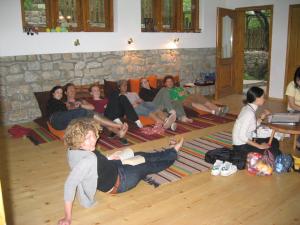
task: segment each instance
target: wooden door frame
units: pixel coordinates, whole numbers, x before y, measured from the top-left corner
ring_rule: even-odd
[[[269,96],[270,74],[271,55],[272,49],[272,37],[273,15],[273,5],[264,5],[260,6],[252,6],[246,7],[236,8],[237,15],[236,24],[241,24],[244,22],[245,16],[245,12],[248,11],[257,10],[270,9],[272,13],[271,14],[269,28],[269,47],[268,68],[268,78],[267,87],[266,94],[265,92],[267,99]],[[235,49],[235,52],[236,56],[243,56],[242,59],[243,57],[242,63],[238,62],[235,60],[234,68],[237,73],[235,74],[236,82],[235,89],[238,93],[242,93],[243,87],[244,65],[244,39],[245,25],[243,28],[238,30],[236,29],[238,33],[235,33],[237,42],[234,44],[238,43]],[[242,78],[241,75],[237,72],[242,72]],[[239,39],[243,37],[242,41]],[[240,20],[243,19],[243,21]]]
[[[289,5],[289,10],[288,27],[287,45],[286,56],[285,73],[284,89],[284,93],[286,92],[286,90],[288,83],[288,74],[289,70],[288,65],[289,67],[289,62],[290,48],[290,44],[291,27],[292,23],[291,19],[291,12],[293,8],[297,8],[300,7],[300,4],[292,4],[294,5]],[[285,94],[284,95],[284,98],[283,96],[284,102],[288,103],[287,102],[287,98]]]

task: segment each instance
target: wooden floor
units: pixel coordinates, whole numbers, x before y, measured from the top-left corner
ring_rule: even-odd
[[[141,182],[134,190],[113,196],[108,194],[97,192],[98,205],[89,209],[82,208],[76,201],[74,206],[73,225],[121,225],[126,224],[135,225],[142,225],[146,224],[161,225],[173,224],[218,225],[226,224],[231,225],[252,224],[271,225],[285,225],[300,224],[300,173],[291,173],[266,177],[257,177],[248,175],[246,171],[238,171],[235,175],[228,177],[215,177],[206,172],[190,176],[176,182],[156,188]],[[8,137],[6,130],[2,126],[0,136],[1,147],[0,168],[5,201],[7,218],[7,225],[30,225],[55,224],[63,215],[63,185],[68,172],[68,167],[66,161],[66,152],[62,142],[56,142],[35,146],[28,139],[12,139]],[[213,132],[221,130],[231,130],[233,123],[196,131],[183,135],[187,140]],[[167,144],[167,139],[163,139],[134,145],[133,149],[149,149],[162,146]],[[241,96],[230,96],[219,101],[229,104],[233,112],[238,112],[241,106]],[[282,103],[273,101],[266,104],[275,111],[281,111],[286,108]],[[281,144],[284,151],[289,151],[290,141],[286,141]]]

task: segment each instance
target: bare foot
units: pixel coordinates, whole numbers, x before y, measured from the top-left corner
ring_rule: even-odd
[[[124,123],[120,129],[119,133],[119,137],[122,138],[124,137],[128,129],[128,124],[126,123]]]
[[[179,151],[183,144],[184,139],[182,136],[181,139],[175,144],[174,149],[178,152]]]

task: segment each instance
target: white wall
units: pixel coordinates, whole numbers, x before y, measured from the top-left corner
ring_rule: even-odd
[[[273,15],[272,38],[272,50],[271,54],[270,75],[270,83],[269,96],[275,98],[283,98],[284,94],[285,65],[286,63],[287,37],[288,28],[288,24],[289,4],[299,4],[300,0],[244,0],[225,0],[226,2],[225,6],[228,8],[235,8],[252,6],[269,5],[273,5]]]
[[[140,9],[140,0],[114,0],[115,31],[111,33],[90,33],[86,32],[60,33],[39,33],[38,35],[28,36],[22,32],[22,25],[20,0],[0,0],[0,23],[1,31],[0,56],[10,56],[34,54],[55,53],[78,52],[116,51],[122,50],[135,49],[139,50],[146,49],[161,49],[170,48],[170,43],[175,37],[180,39],[178,46],[180,48],[192,48],[215,47],[216,22],[216,7],[224,5],[224,0],[200,0],[201,7],[200,12],[200,22],[203,29],[203,33],[142,33],[140,27],[141,10]],[[133,47],[127,45],[127,40],[131,37],[135,40]],[[80,46],[74,47],[73,42],[77,37],[80,41]]]

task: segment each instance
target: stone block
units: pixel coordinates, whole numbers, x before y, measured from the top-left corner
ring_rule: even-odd
[[[61,63],[59,66],[60,69],[63,70],[73,70],[74,68],[74,64],[72,63]]]
[[[22,109],[18,110],[14,110],[9,112],[8,119],[10,123],[24,121],[28,121],[29,117],[28,116],[28,112],[26,110]]]
[[[62,59],[62,54],[52,54],[51,56],[53,61],[59,60]]]
[[[25,82],[31,83],[34,82],[41,80],[41,77],[38,73],[30,71],[26,71],[25,74]]]
[[[87,64],[86,68],[89,69],[98,68],[102,67],[102,64],[98,62],[91,62]]]
[[[63,59],[66,60],[71,60],[72,58],[72,54],[70,53],[64,53],[63,55]]]
[[[28,70],[34,70],[32,71],[40,70],[41,66],[40,67],[40,62],[38,61],[34,61],[36,62],[28,62],[27,65],[28,66]]]
[[[43,71],[52,70],[54,69],[53,64],[52,62],[48,62],[40,64],[42,65],[42,69]]]
[[[16,61],[27,61],[27,56],[25,55],[21,55],[23,56],[16,56],[15,60],[16,58]]]
[[[15,65],[11,65],[9,68],[9,72],[12,74],[22,73],[20,72],[22,72],[22,68],[21,68],[20,64],[13,64]]]
[[[4,57],[0,57],[0,62],[14,62],[15,61],[15,57],[13,56],[6,56]]]
[[[47,80],[52,80],[59,79],[60,77],[60,71],[44,71],[46,72],[42,72],[42,77],[43,79],[49,81]]]
[[[28,61],[36,61],[37,60],[37,56],[35,55],[28,55],[27,58]]]
[[[75,70],[81,70],[85,68],[85,62],[84,61],[80,61],[76,63],[75,66]]]
[[[13,75],[8,75],[6,76],[6,80],[8,85],[10,84],[23,83],[24,81],[24,75],[22,74],[17,74]]]
[[[51,60],[51,55],[49,54],[44,54],[40,55],[41,57],[41,59],[49,61]]]

